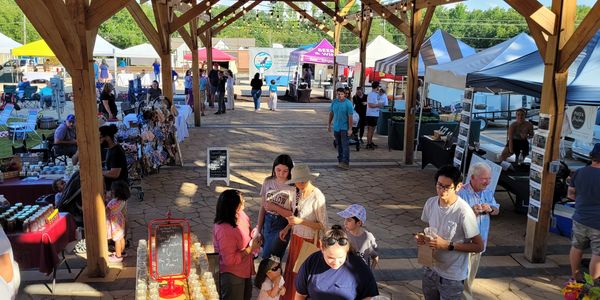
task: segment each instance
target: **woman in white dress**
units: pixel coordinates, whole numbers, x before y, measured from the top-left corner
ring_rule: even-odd
[[[226,108],[230,110],[234,110],[234,85],[235,79],[233,74],[231,70],[227,70],[225,74],[227,78],[226,84],[226,88],[227,98]]]

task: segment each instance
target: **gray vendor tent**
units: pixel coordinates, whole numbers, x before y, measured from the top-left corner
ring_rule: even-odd
[[[538,51],[512,61],[492,68],[467,74],[467,86],[473,87],[502,89],[537,97],[541,97],[542,86],[544,70],[544,63]],[[568,104],[575,105],[600,105],[600,99],[600,47],[600,30],[590,41],[569,68],[566,100]]]

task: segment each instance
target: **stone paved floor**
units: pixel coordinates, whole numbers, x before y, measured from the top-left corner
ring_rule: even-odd
[[[352,203],[360,203],[367,207],[368,220],[366,226],[377,238],[381,254],[381,266],[376,272],[381,293],[393,299],[421,299],[420,282],[420,268],[416,261],[416,251],[411,235],[425,227],[419,218],[423,204],[434,193],[433,176],[435,169],[402,165],[402,152],[387,150],[386,137],[376,136],[374,142],[380,146],[376,151],[351,151],[351,171],[342,171],[335,168],[337,154],[332,145],[332,138],[326,130],[327,104],[307,104],[281,103],[277,113],[264,110],[258,113],[253,112],[250,102],[239,101],[235,110],[219,116],[209,114],[203,120],[202,127],[190,129],[190,137],[181,144],[184,161],[184,167],[167,167],[144,180],[145,201],[130,200],[128,214],[133,241],[147,237],[146,225],[148,220],[165,216],[166,211],[171,210],[174,216],[188,218],[194,232],[202,242],[210,243],[215,204],[219,193],[228,188],[221,181],[206,187],[206,147],[226,146],[230,148],[231,180],[230,188],[242,189],[246,197],[246,209],[255,225],[257,214],[260,185],[269,172],[273,159],[280,153],[289,153],[296,162],[308,163],[319,176],[314,183],[326,196],[330,223],[343,221],[335,213]],[[519,258],[523,252],[526,216],[514,214],[512,204],[505,193],[496,193],[501,206],[501,215],[493,219],[488,250],[483,258],[475,288],[478,299],[561,299],[558,286],[568,278],[568,239],[550,234],[547,264],[530,267]],[[82,275],[75,280],[75,275],[60,271],[55,298],[80,298],[131,299],[133,295],[135,258],[126,258],[123,266],[116,266],[105,282],[91,282]],[[20,298],[50,299],[49,293],[40,280],[48,280],[35,272],[25,272]],[[76,271],[84,265],[81,259],[72,258]]]

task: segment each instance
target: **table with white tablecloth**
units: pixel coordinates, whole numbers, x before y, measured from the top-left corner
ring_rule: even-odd
[[[175,121],[175,125],[177,129],[176,136],[179,143],[189,136],[188,125],[187,120],[192,114],[192,110],[191,106],[187,105],[176,105],[178,112],[177,117]]]

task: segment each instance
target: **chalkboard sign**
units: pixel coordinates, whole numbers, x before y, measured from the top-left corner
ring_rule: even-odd
[[[184,250],[184,230],[181,224],[162,224],[156,227],[155,236],[155,248],[157,272],[158,277],[164,277],[183,274],[185,269]]]
[[[229,159],[228,148],[224,147],[212,147],[207,149],[207,186],[210,186],[210,183],[215,180],[222,180],[226,182],[227,186],[229,186]]]

